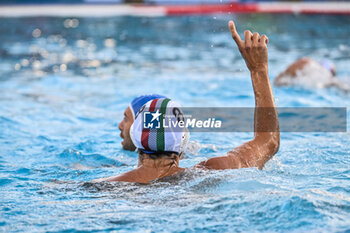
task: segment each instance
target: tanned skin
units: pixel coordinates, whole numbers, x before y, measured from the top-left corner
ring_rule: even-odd
[[[121,138],[124,139],[121,143],[122,144],[122,148],[125,150],[135,151],[136,149],[136,148],[132,142],[129,131],[131,126],[133,123],[134,122],[131,110],[128,106],[124,112],[124,116],[123,120],[119,123],[118,127],[121,132],[120,135]]]
[[[268,74],[268,59],[267,48],[268,38],[264,35],[261,36],[257,33],[252,34],[248,29],[244,32],[245,40],[243,41],[237,33],[234,22],[230,20],[229,26],[232,36],[251,74],[251,78],[255,96],[254,137],[253,139],[228,152],[225,156],[214,157],[200,163],[195,166],[197,168],[221,170],[226,169],[234,169],[250,167],[257,167],[262,170],[264,164],[279,150],[280,139],[278,117]],[[96,181],[121,181],[143,183],[148,183],[156,179],[168,176],[184,171],[184,168],[179,167],[179,157],[175,154],[171,156],[164,156],[158,159],[153,159],[141,153],[139,155],[139,164],[138,168],[120,175],[112,177],[93,180]],[[126,134],[122,132],[124,139]],[[124,129],[123,125],[118,128]]]

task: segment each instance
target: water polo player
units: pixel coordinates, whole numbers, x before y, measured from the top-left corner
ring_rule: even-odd
[[[125,114],[126,119],[123,120],[119,127],[122,132],[121,135],[124,140],[122,144],[124,149],[132,149],[137,148],[139,155],[139,166],[133,170],[116,176],[94,180],[95,182],[102,181],[122,181],[129,182],[148,183],[154,180],[182,172],[186,169],[179,167],[179,160],[185,149],[189,136],[188,131],[184,128],[173,127],[171,128],[165,128],[161,125],[157,128],[148,129],[144,127],[144,116],[149,116],[152,121],[163,115],[172,116],[171,121],[177,124],[181,119],[181,106],[175,102],[167,98],[162,97],[151,99],[144,105],[134,109],[139,109],[136,114],[132,106],[126,109]],[[257,33],[252,34],[248,29],[244,33],[245,40],[243,41],[238,34],[233,21],[229,21],[229,26],[232,36],[250,72],[255,96],[254,135],[253,139],[228,152],[223,156],[211,158],[196,165],[195,168],[224,170],[225,169],[235,169],[247,167],[257,167],[261,170],[265,163],[278,151],[280,140],[278,118],[271,86],[268,74],[268,57],[267,48],[268,38],[264,35],[261,36]]]
[[[290,65],[282,72],[278,75],[274,81],[274,86],[302,86],[308,88],[320,88],[335,87],[341,90],[346,92],[350,92],[350,84],[342,81],[342,80],[336,77],[336,68],[334,64],[329,60],[325,59],[318,61],[308,57],[304,57],[297,60]]]

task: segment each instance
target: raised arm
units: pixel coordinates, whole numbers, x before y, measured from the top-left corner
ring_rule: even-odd
[[[240,52],[245,61],[248,68],[251,74],[251,78],[255,96],[254,135],[253,139],[241,145],[229,152],[224,156],[211,158],[202,162],[197,166],[203,166],[210,169],[235,169],[245,167],[257,167],[261,170],[265,163],[278,151],[280,140],[278,118],[271,86],[268,74],[268,59],[267,48],[268,38],[264,35],[260,36],[257,32],[253,34],[247,29],[244,34],[246,41],[242,41],[236,30],[234,22],[230,20],[229,26],[232,36],[237,45]]]

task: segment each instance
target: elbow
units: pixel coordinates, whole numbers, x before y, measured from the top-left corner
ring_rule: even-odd
[[[205,168],[211,170],[223,170],[231,168],[228,163],[227,158],[226,156],[222,156],[218,157],[214,157],[202,162],[202,163],[198,164]]]
[[[264,153],[268,158],[267,160],[277,153],[280,147],[280,133],[278,129],[276,132],[261,133],[261,134],[256,135],[255,139],[257,143],[257,144],[261,145],[261,148],[265,148],[262,150],[266,152]]]
[[[263,132],[257,132],[255,135],[255,140],[257,140],[258,144],[263,145],[263,146],[267,152],[267,154],[271,155],[272,156],[278,152],[280,145],[280,133],[278,121],[277,120],[277,124],[274,127]]]
[[[274,134],[273,137],[271,144],[273,155],[277,153],[279,151],[280,145],[280,133],[279,131],[274,133],[272,134]]]
[[[277,117],[277,125],[276,129],[272,132],[272,138],[271,142],[272,140],[273,155],[275,154],[279,151],[280,145],[280,131],[278,119],[278,115]]]
[[[273,133],[268,133],[271,134],[271,135],[262,139],[260,138],[254,138],[259,141],[256,143],[260,144],[259,149],[260,152],[258,157],[256,161],[256,165],[260,170],[264,168],[265,163],[269,160],[278,152],[280,145],[280,137],[279,132],[275,132]]]
[[[266,140],[265,145],[267,146],[269,153],[271,156],[275,155],[278,151],[280,147],[280,132],[279,131],[270,133],[272,135]]]

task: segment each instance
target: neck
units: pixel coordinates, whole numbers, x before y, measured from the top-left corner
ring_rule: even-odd
[[[181,171],[184,169],[179,167],[179,158],[178,156],[174,154],[169,156],[162,156],[158,158],[152,158],[148,155],[142,154],[141,156],[140,154],[139,164],[139,168],[145,169],[149,175],[152,175],[153,179],[161,178],[167,176],[174,174],[177,172]]]

